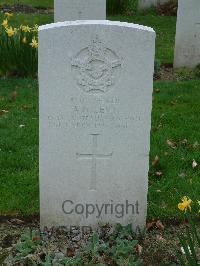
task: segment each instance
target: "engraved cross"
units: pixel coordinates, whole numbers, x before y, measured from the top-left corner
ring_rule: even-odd
[[[98,146],[97,137],[98,139],[99,134],[91,134],[92,138],[93,138],[92,149],[92,153],[87,154],[83,154],[79,153],[76,154],[78,159],[88,159],[92,160],[91,174],[90,189],[91,190],[96,190],[97,171],[97,160],[100,159],[109,159],[112,157],[113,153],[114,152],[107,154],[98,154],[97,150]]]

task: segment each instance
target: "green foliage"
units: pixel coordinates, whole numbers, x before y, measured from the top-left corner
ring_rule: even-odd
[[[49,254],[45,256],[45,260],[44,261],[40,261],[40,263],[37,263],[37,265],[42,266],[60,266],[58,265],[65,266],[79,266],[83,265],[83,261],[79,254],[78,254],[74,257],[69,257],[71,258],[65,257],[61,259],[58,259],[54,258],[53,254],[49,255]]]
[[[49,254],[47,249],[42,248],[48,244],[41,239],[39,233],[34,231],[23,234],[18,244],[16,245],[15,250],[16,255],[14,257],[13,262],[23,263],[28,262],[27,266],[28,265],[51,266],[51,265],[56,266],[60,265],[65,266],[80,266],[84,265],[91,266],[95,265],[102,266],[106,266],[108,261],[113,265],[123,266],[125,265],[129,266],[133,266],[140,265],[140,263],[135,253],[136,253],[135,249],[137,244],[137,241],[133,239],[133,234],[129,227],[121,227],[119,232],[119,227],[116,231],[112,237],[106,241],[100,238],[97,232],[92,235],[87,244],[77,252],[75,253],[73,257],[67,257],[65,256],[58,258],[52,250]],[[42,260],[40,256],[41,252],[46,257]],[[125,238],[128,237],[129,239]]]
[[[164,64],[172,64],[173,61],[174,49],[175,32],[176,26],[176,17],[168,16],[159,16],[151,14],[148,10],[148,13],[144,15],[145,14],[139,14],[136,12],[134,12],[134,15],[125,16],[119,15],[112,16],[108,15],[108,19],[118,21],[127,21],[127,22],[139,24],[152,27],[156,32],[156,58],[160,60]],[[24,14],[18,14],[12,18],[11,22],[13,26],[18,27],[20,24],[34,26],[32,25],[36,24],[40,25],[54,22],[53,21],[53,14],[30,14],[32,15]],[[129,11],[133,10],[134,3],[129,5],[130,9]],[[3,16],[0,12],[0,20],[3,20]],[[128,10],[124,10],[125,15],[131,12],[125,12]]]
[[[34,38],[37,42],[37,27],[30,29],[26,32],[21,28],[23,27],[15,28],[10,25],[8,19],[8,25],[5,27],[0,25],[0,45],[1,49],[0,50],[0,75],[6,76],[7,75],[28,76],[32,76],[32,77],[36,76],[37,71],[38,59],[37,47],[32,47],[31,44]],[[9,29],[11,31],[11,35],[7,34]],[[4,17],[4,21],[6,21],[6,17]]]
[[[85,250],[87,252],[83,255],[82,253],[82,257],[86,258],[87,257],[92,258],[92,262],[99,263],[101,263],[96,265],[106,265],[104,260],[102,263],[102,254],[117,265],[121,266],[125,265],[129,266],[140,265],[139,261],[136,256],[134,250],[137,244],[137,241],[132,239],[133,232],[130,230],[130,226],[125,227],[118,225],[118,227],[116,227],[115,233],[109,238],[108,242],[106,242],[100,239],[97,233],[94,233],[89,242]]]
[[[16,245],[16,251],[17,253],[15,258],[14,261],[19,261],[24,258],[28,255],[34,253],[37,249],[42,243],[41,239],[40,238],[40,234],[36,231],[29,231],[25,233],[21,236],[21,238],[20,242]]]
[[[125,239],[117,238],[115,242],[115,246],[114,244],[111,251],[111,256],[116,263],[121,266],[126,265],[134,266],[135,265],[139,265],[139,263],[135,257],[135,256],[133,253],[134,248],[136,247],[137,241],[135,240],[129,241]]]
[[[70,258],[66,258],[62,259],[62,261],[63,265],[70,266],[82,266],[83,264],[83,260],[80,255],[81,254],[78,254],[74,257]]]
[[[113,236],[116,240],[117,238],[122,239],[126,239],[130,238],[133,234],[132,227],[132,225],[130,224],[126,226],[122,226],[121,224],[117,224],[115,228],[115,232],[114,232]]]
[[[121,14],[125,12],[137,11],[137,6],[138,0],[107,0],[107,13],[110,14],[114,15],[115,14]]]
[[[187,216],[190,224],[190,228],[187,228],[186,233],[187,234],[179,236],[180,245],[181,245],[183,253],[186,255],[184,256],[180,255],[178,251],[177,254],[177,255],[181,265],[184,266],[196,266],[200,264],[200,235],[197,231],[197,228],[194,222],[189,215]]]

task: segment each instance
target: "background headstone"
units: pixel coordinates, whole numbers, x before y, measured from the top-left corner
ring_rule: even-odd
[[[40,96],[40,180],[41,226],[48,226],[59,225],[94,226],[98,223],[120,223],[124,225],[133,223],[134,230],[138,226],[143,229],[146,220],[150,139],[152,96],[155,41],[155,32],[150,28],[133,24],[105,21],[76,21],[52,24],[40,27],[39,34],[39,74]],[[90,213],[95,209],[95,213],[87,215],[87,207]],[[103,209],[100,216],[98,211],[103,205]]]
[[[139,9],[143,9],[153,7],[151,6],[156,6],[164,4],[170,1],[171,0],[139,0],[138,3],[138,5]]]
[[[62,21],[85,20],[102,20],[106,19],[106,0],[54,0],[54,21],[57,22]]]
[[[179,0],[178,5],[177,23],[176,30],[175,50],[174,59],[174,67],[176,68],[183,67],[187,67],[192,68],[199,64],[200,64],[200,0]]]

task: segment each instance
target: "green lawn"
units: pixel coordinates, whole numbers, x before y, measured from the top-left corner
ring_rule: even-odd
[[[160,161],[156,167],[151,166],[149,177],[149,199],[148,214],[149,218],[159,218],[167,220],[176,217],[180,217],[180,213],[177,210],[177,204],[182,196],[186,195],[190,197],[194,200],[198,199],[200,188],[199,176],[200,174],[200,168],[192,169],[192,162],[193,159],[200,163],[200,133],[199,129],[200,121],[200,81],[190,81],[181,83],[163,82],[155,82],[155,88],[160,89],[160,93],[154,93],[154,98],[152,120],[151,153],[150,164],[157,154],[160,158]],[[36,80],[9,79],[7,80],[0,80],[0,109],[8,111],[8,113],[0,111],[0,178],[1,182],[0,193],[0,214],[15,214],[17,213],[26,215],[39,213],[38,192],[38,85]],[[170,147],[165,143],[168,138],[176,143],[176,149]],[[10,97],[13,91],[17,92],[16,100],[12,101]],[[155,171],[160,171],[164,174],[160,177],[155,176]]]
[[[12,213],[19,212],[27,214],[38,212],[38,129],[38,95],[37,82],[32,80],[0,80],[0,129],[0,178],[1,182],[0,191],[0,213]],[[12,102],[10,94],[16,90],[18,94],[16,102]],[[1,110],[10,111],[7,114],[3,114]]]
[[[175,39],[176,23],[176,17],[168,16],[158,16],[150,14],[148,15],[138,15],[130,17],[118,16],[111,17],[108,19],[114,20],[125,21],[133,23],[141,24],[143,25],[152,27],[155,31],[157,36],[156,39],[156,58],[160,60],[162,64],[172,64],[173,62],[174,46]]]
[[[136,15],[131,17],[125,16],[109,16],[108,19],[112,20],[125,21],[134,23],[141,24],[152,27],[156,31],[157,35],[156,44],[156,58],[160,60],[162,64],[172,64],[173,62],[174,45],[176,22],[176,17],[164,16],[158,16],[151,14],[146,15]],[[13,17],[11,21],[14,25],[27,24],[33,25],[34,24],[38,24],[40,25],[54,22],[53,21],[53,15],[37,14],[30,14],[32,15],[24,14],[18,14]],[[3,18],[3,15],[0,13],[0,22]]]
[[[186,82],[181,82],[177,83],[173,82],[155,82],[155,88],[160,90],[160,93],[154,93],[152,120],[151,149],[151,156],[150,165],[157,154],[161,159],[156,167],[151,167],[149,175],[149,217],[171,218],[178,216],[177,207],[177,203],[178,199],[185,195],[191,197],[194,201],[199,197],[200,187],[199,177],[200,175],[200,168],[192,169],[192,163],[193,159],[200,163],[200,118],[199,114],[200,110],[200,81],[190,81]],[[170,147],[166,142],[168,140],[176,143],[175,148]],[[160,171],[164,174],[160,177],[155,175],[155,171]]]

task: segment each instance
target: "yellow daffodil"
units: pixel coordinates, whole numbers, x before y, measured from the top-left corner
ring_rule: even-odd
[[[21,26],[21,30],[24,32],[30,32],[31,30],[32,29],[28,26]]]
[[[185,196],[182,198],[182,202],[178,204],[178,209],[182,211],[185,211],[186,212],[188,208],[191,212],[191,206],[192,200]]]
[[[31,47],[37,49],[38,47],[38,43],[35,37],[31,40],[33,41],[30,43]]]
[[[5,15],[5,16],[9,17],[7,18],[13,17],[13,13],[6,12]]]
[[[12,37],[15,33],[16,32],[15,29],[14,29],[11,27],[7,28],[6,27],[6,32],[9,37]]]
[[[25,36],[22,40],[22,43],[26,44],[27,42],[27,40]]]
[[[34,32],[38,32],[38,27],[40,27],[36,24],[35,24],[32,30]]]
[[[5,28],[8,26],[8,20],[7,19],[3,20],[3,21],[1,25]]]

